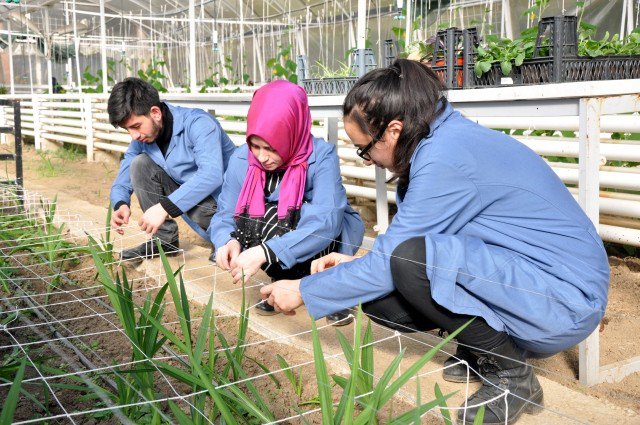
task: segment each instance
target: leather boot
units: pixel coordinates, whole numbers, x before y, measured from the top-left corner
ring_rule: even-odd
[[[478,357],[474,354],[466,347],[459,344],[457,347],[455,355],[450,357],[444,362],[443,379],[450,382],[462,383],[467,382],[478,382],[482,379],[476,374]],[[466,361],[467,365],[459,362]]]
[[[123,250],[120,254],[121,261],[126,261],[139,262],[145,259],[155,258],[159,256],[159,252],[156,245],[156,238],[148,240],[135,248]],[[167,257],[168,256],[176,256],[180,250],[179,245],[179,241],[176,240],[170,243],[161,241],[161,246]]]
[[[510,340],[488,352],[471,351],[478,357],[479,372],[483,379],[482,387],[467,400],[467,406],[472,406],[485,404],[485,410],[483,424],[514,424],[523,413],[535,414],[540,412],[543,408],[543,391],[535,375],[531,366],[525,363],[524,351],[520,349]],[[463,423],[464,409],[458,412],[458,422],[472,425],[480,407],[476,407],[467,407]],[[505,401],[505,390],[509,391]]]
[[[349,309],[345,309],[328,315],[326,317],[326,322],[332,326],[337,327],[344,326],[349,324],[353,322],[353,317],[350,313]]]

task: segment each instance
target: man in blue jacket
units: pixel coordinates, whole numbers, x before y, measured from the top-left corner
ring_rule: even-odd
[[[119,234],[123,234],[122,226],[129,223],[131,193],[134,191],[144,213],[138,223],[143,231],[158,238],[165,252],[174,253],[179,249],[178,228],[174,218],[180,216],[200,235],[208,240],[206,230],[216,209],[216,204],[229,158],[236,148],[214,117],[202,110],[177,107],[160,101],[158,91],[148,83],[138,78],[128,78],[114,86],[108,101],[109,120],[113,126],[126,129],[133,139],[122,160],[119,172],[111,188],[110,198],[113,209],[111,224]],[[128,260],[151,258],[158,255],[155,242],[150,240],[134,248],[121,251],[121,259]]]

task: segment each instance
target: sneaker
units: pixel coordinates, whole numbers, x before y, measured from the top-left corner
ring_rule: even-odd
[[[134,248],[123,250],[120,254],[120,261],[140,261],[160,256],[156,243],[156,239],[151,239]],[[170,243],[168,243],[161,241],[161,247],[167,256],[174,256],[178,254],[180,250],[178,240],[177,240]]]
[[[255,306],[256,313],[259,315],[266,316],[270,316],[275,315],[279,313],[274,308],[274,307],[269,304],[268,304],[266,300],[263,300]]]
[[[353,316],[348,309],[347,309],[331,314],[327,315],[326,318],[327,323],[335,327],[344,326],[350,324],[353,320]]]

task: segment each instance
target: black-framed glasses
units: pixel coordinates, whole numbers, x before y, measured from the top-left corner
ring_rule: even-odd
[[[373,137],[370,143],[369,143],[365,146],[357,149],[356,152],[357,155],[364,160],[369,161],[371,161],[371,157],[369,153],[369,152],[375,143],[381,140],[381,139],[384,135],[384,131],[383,131],[375,137]]]

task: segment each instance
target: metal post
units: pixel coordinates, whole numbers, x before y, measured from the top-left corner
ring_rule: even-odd
[[[12,44],[12,37],[11,22],[11,18],[7,19],[8,31],[8,40],[9,62],[9,68],[10,90],[10,94],[13,95],[15,94],[14,69],[13,59]]]
[[[49,95],[54,93],[52,69],[52,38],[50,29],[49,14],[49,6],[45,6],[44,10],[45,18],[45,34],[43,38],[44,52],[47,63],[47,75],[48,79],[47,81],[48,91]]]
[[[105,0],[100,0],[100,23],[101,27],[100,34],[101,44],[100,48],[101,54],[102,80],[103,89],[103,93],[108,93],[108,80],[107,76],[108,72],[106,46],[106,33],[105,10]],[[75,53],[78,54],[78,52]]]
[[[190,90],[192,94],[197,92],[196,54],[195,22],[195,0],[189,0],[189,46],[189,80]]]
[[[357,39],[356,43],[357,53],[357,76],[360,77],[366,73],[365,57],[366,37],[366,12],[367,0],[358,0],[358,8],[357,31]]]
[[[13,100],[14,120],[14,137],[15,153],[16,175],[16,184],[20,189],[23,185],[23,175],[22,152],[21,124],[21,119],[20,100]]]
[[[86,145],[87,161],[92,163],[95,159],[94,150],[94,135],[92,119],[92,98],[86,94],[84,100],[84,128],[86,136]]]
[[[599,186],[600,142],[600,124],[601,108],[600,99],[594,98],[582,98],[579,104],[579,203],[596,228],[599,228]],[[579,344],[579,379],[582,384],[587,386],[596,385],[599,381],[599,330],[597,329],[584,341]]]

